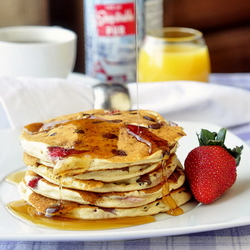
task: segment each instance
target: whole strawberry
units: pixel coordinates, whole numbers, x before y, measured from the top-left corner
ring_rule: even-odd
[[[214,201],[224,193],[235,183],[237,175],[236,168],[239,163],[243,146],[239,147],[237,146],[232,150],[226,147],[224,143],[227,130],[223,128],[217,133],[202,129],[200,135],[197,134],[200,146],[193,149],[186,158],[184,163],[186,175],[190,185],[191,190],[196,200],[204,204],[208,204]]]

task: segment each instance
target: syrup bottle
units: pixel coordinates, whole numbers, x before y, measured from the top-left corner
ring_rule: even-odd
[[[121,83],[136,82],[136,54],[135,44],[139,46],[144,36],[149,30],[159,28],[163,26],[163,0],[84,0],[85,47],[85,73],[104,82],[117,82]]]

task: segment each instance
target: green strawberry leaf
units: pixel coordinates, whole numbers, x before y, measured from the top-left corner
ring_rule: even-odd
[[[217,135],[216,134],[215,140],[216,140],[220,141],[224,143],[225,142],[226,132],[227,134],[227,129],[225,128],[221,128]]]
[[[201,129],[201,133],[197,135],[199,141],[199,145],[201,146],[216,145],[223,146],[224,144],[226,134],[227,130],[224,128],[222,128],[219,132],[219,133],[214,132],[210,132],[210,131],[205,129]]]
[[[240,162],[241,158],[241,154],[243,149],[243,146],[237,146],[233,149],[227,149],[228,152],[234,157],[236,161],[236,165],[238,166]]]
[[[241,155],[243,148],[243,146],[236,146],[235,148],[231,149],[226,147],[224,143],[225,141],[227,130],[226,128],[221,128],[219,132],[218,133],[214,132],[210,132],[210,131],[202,128],[200,134],[197,134],[198,139],[200,147],[201,146],[220,146],[224,148],[225,150],[235,158],[237,166],[239,165],[241,159]]]

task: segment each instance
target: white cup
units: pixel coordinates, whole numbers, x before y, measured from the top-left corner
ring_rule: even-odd
[[[76,54],[76,41],[77,37],[74,32],[60,27],[50,26],[16,26],[12,27],[8,27],[0,28],[0,76],[4,76],[19,77],[23,76],[34,77],[59,77],[66,78],[70,72],[72,72],[75,64]]]

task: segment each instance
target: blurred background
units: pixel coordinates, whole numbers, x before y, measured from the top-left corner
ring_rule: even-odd
[[[194,28],[202,31],[209,49],[211,59],[212,73],[223,73],[250,72],[250,0],[182,0],[164,0],[164,26],[180,26]],[[83,0],[0,0],[0,27],[23,25],[56,25],[73,30],[77,33],[78,37],[77,59],[74,72],[84,73],[84,39],[83,16]]]

